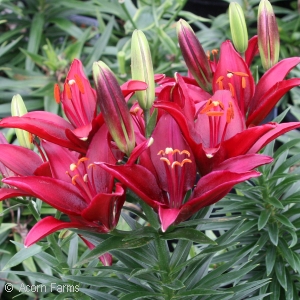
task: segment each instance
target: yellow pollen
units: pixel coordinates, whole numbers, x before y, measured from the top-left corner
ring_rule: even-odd
[[[70,166],[70,170],[73,171],[77,168],[77,165],[74,163],[73,162]]]
[[[161,157],[160,160],[165,161],[169,166],[171,164],[169,160],[167,158],[163,157]]]
[[[88,180],[88,175],[86,173],[83,177],[84,182],[87,182]]]
[[[76,175],[72,177],[72,184],[75,185],[76,185],[76,178],[80,177],[79,176],[77,173]]]
[[[173,154],[173,148],[166,148],[165,150],[165,154],[171,154],[169,153]]]
[[[75,84],[75,80],[74,79],[70,79],[68,82],[69,85],[71,85]]]

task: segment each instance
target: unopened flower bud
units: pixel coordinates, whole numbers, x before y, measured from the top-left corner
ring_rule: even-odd
[[[27,113],[27,111],[26,107],[22,98],[19,94],[13,96],[11,104],[11,112],[12,116],[22,116]],[[31,142],[31,134],[28,132],[24,130],[19,129],[15,129],[16,135],[20,146],[30,149],[33,149],[33,145]]]
[[[119,69],[119,76],[122,77],[126,77],[125,60],[125,53],[124,51],[120,51],[117,53],[117,57]]]
[[[278,28],[274,12],[272,6],[268,0],[261,0],[258,11],[258,43],[260,55],[262,63],[264,69],[267,70],[273,66],[278,62],[279,56],[280,42]]]
[[[93,75],[96,88],[98,102],[106,124],[113,139],[120,150],[129,156],[135,145],[135,139],[133,123],[126,103],[120,87],[115,76],[108,66],[101,61],[93,63]]]
[[[180,47],[183,57],[189,70],[201,88],[208,92],[212,92],[212,73],[208,59],[206,54],[200,43],[193,30],[187,22],[181,19],[177,24],[177,34]]]
[[[149,45],[146,37],[143,32],[139,30],[135,30],[132,35],[131,48],[131,63],[132,79],[146,82],[148,86],[147,89],[143,91],[139,91],[135,93],[139,104],[142,109],[147,110],[151,108],[153,104],[155,97],[155,87],[153,66],[151,56]]]
[[[229,15],[230,27],[232,38],[233,43],[235,47],[238,52],[243,53],[245,52],[248,46],[248,35],[247,28],[244,15],[242,8],[239,4],[235,2],[231,2],[229,6]]]

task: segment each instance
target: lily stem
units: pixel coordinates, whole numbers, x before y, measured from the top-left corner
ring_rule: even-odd
[[[172,283],[169,277],[170,268],[169,263],[169,254],[168,247],[166,241],[160,238],[158,234],[157,233],[154,240],[156,248],[158,259],[159,268],[161,272],[161,276],[162,282],[163,284]],[[166,297],[165,299],[168,300],[172,298],[173,296],[173,291],[169,288],[165,286],[163,286],[163,291]]]
[[[150,110],[148,109],[144,109],[146,110],[143,110],[144,115],[145,129],[145,137],[148,138],[149,138],[150,135],[148,127],[149,123],[148,125],[150,117]]]
[[[123,10],[128,18],[128,19],[132,25],[134,29],[137,29],[137,27],[130,14],[128,11],[127,7],[126,7],[125,3],[121,3],[121,6]]]

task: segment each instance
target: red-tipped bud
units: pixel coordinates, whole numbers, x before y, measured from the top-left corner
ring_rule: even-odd
[[[260,55],[262,63],[264,69],[267,70],[273,66],[278,62],[279,56],[280,41],[279,36],[278,28],[274,12],[272,6],[268,0],[261,0],[258,11],[258,43]]]
[[[191,73],[201,88],[208,92],[212,92],[212,74],[209,62],[206,54],[195,34],[193,30],[186,21],[180,19],[177,24],[177,31],[178,39],[181,51],[188,68]]]
[[[129,156],[135,145],[135,139],[133,123],[126,103],[120,87],[113,73],[107,65],[100,61],[93,64],[93,75],[96,88],[98,102],[106,124],[111,135],[119,149]]]

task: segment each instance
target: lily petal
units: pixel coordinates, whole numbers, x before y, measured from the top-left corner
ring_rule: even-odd
[[[161,224],[161,228],[164,233],[168,228],[168,227],[174,223],[178,216],[180,212],[180,209],[174,208],[164,208],[163,206],[159,206],[159,208],[158,212]]]
[[[16,187],[42,200],[60,211],[65,213],[69,215],[80,215],[83,209],[85,209],[87,205],[86,204],[79,193],[77,188],[73,185],[63,181],[48,177],[36,176],[28,176],[26,177],[14,177],[6,178],[2,180],[5,183]]]
[[[84,226],[79,223],[75,222],[67,222],[59,220],[51,216],[48,216],[37,222],[29,232],[26,237],[26,238],[24,243],[26,248],[37,242],[43,238],[59,230],[67,228],[83,228]]]

